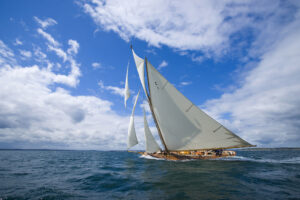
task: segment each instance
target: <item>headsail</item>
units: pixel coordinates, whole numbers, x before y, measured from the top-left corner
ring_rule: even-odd
[[[124,99],[125,109],[126,107],[126,103],[128,99],[130,96],[130,92],[128,82],[128,74],[129,62],[127,66],[126,78],[125,83],[124,95]]]
[[[142,86],[147,97],[147,92],[145,84],[144,65],[144,59],[143,59],[136,55],[133,49],[132,50],[132,51],[135,62],[139,76]]]
[[[137,140],[135,128],[134,123],[134,113],[137,102],[139,95],[140,91],[139,91],[136,98],[133,108],[132,113],[130,119],[130,121],[128,131],[128,136],[127,147],[128,149],[132,147],[137,144],[138,144],[138,140]]]
[[[150,97],[152,102],[153,109],[166,144],[169,150],[190,150],[203,149],[226,148],[242,147],[253,146],[230,131],[215,120],[210,117],[191,102],[172,85],[147,61],[149,88]]]
[[[146,118],[145,109],[144,111],[144,128],[145,136],[146,148],[146,152],[149,153],[153,153],[158,151],[161,150],[159,146],[155,140],[152,134],[148,125],[148,123]]]

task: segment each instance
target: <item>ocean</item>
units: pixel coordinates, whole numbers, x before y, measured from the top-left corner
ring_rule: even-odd
[[[184,161],[169,161],[153,159],[149,157],[142,157],[138,154],[121,151],[78,151],[44,150],[0,150],[0,199],[123,199],[224,199],[300,199],[300,150],[287,150],[237,151],[237,156],[225,159]]]

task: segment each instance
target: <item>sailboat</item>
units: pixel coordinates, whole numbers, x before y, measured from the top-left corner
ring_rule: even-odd
[[[256,145],[252,145],[238,136],[204,112],[199,107],[195,105],[172,85],[147,59],[143,59],[137,55],[131,47],[135,63],[144,93],[147,101],[163,148],[159,146],[152,134],[147,121],[146,115],[144,110],[144,123],[145,143],[146,145],[145,152],[138,152],[141,154],[171,160],[194,159],[209,159],[236,155],[236,152],[227,150],[227,149],[247,147],[253,147]],[[128,131],[128,140],[127,145],[128,149],[138,144],[134,123],[134,112],[139,96],[139,92],[136,97],[131,116]],[[128,80],[128,69],[127,67],[125,94],[125,105],[129,95]]]

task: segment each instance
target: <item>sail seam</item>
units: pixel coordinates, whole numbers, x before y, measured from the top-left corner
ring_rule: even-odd
[[[191,104],[188,108],[188,110],[187,108],[185,112],[189,112],[190,110],[193,106],[193,104]]]
[[[164,85],[163,84],[162,89],[164,89],[168,83],[168,81],[166,81]]]
[[[221,124],[217,129],[213,130],[214,133],[218,131],[222,126]]]

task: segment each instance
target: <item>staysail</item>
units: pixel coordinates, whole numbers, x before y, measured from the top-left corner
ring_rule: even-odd
[[[144,128],[145,136],[146,148],[146,152],[149,153],[153,153],[158,151],[161,150],[159,146],[155,140],[152,134],[148,125],[148,123],[146,118],[145,109],[144,111]]]
[[[127,147],[128,149],[132,147],[137,144],[138,144],[138,140],[137,140],[135,128],[134,123],[134,113],[137,102],[139,95],[140,91],[139,91],[135,100],[135,101],[132,112],[130,119],[130,121],[128,131],[128,136]]]
[[[126,103],[128,99],[130,96],[130,92],[128,82],[128,74],[129,62],[127,66],[126,78],[125,83],[124,95],[124,99],[125,109],[126,107]]]
[[[236,135],[209,116],[190,101],[171,84],[147,61],[146,62],[147,72],[149,85],[148,86],[154,113],[156,117],[166,145],[169,150],[187,150],[206,149],[225,148],[244,147],[253,146]]]
[[[134,59],[137,69],[141,83],[143,88],[146,95],[147,97],[147,92],[145,84],[144,65],[144,59],[143,59],[136,55],[133,49],[132,50],[132,51]]]

